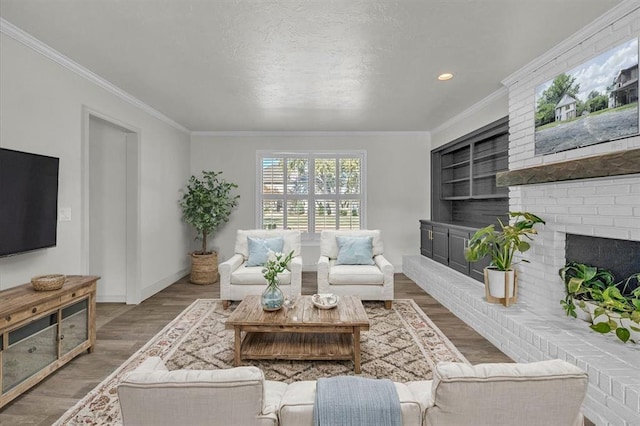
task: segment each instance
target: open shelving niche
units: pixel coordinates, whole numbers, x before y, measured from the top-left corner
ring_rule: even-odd
[[[480,262],[470,265],[464,258],[463,251],[471,235],[478,229],[492,223],[497,225],[497,218],[507,221],[508,203],[508,187],[497,187],[496,182],[496,173],[508,170],[508,117],[504,117],[436,149],[431,151],[431,220],[420,220],[421,234],[421,254],[447,265],[478,280],[483,281],[482,267],[486,266],[486,262]]]

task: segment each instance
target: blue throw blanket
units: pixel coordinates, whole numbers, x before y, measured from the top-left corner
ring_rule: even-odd
[[[392,381],[385,379],[371,379],[349,376],[341,376],[330,378],[321,378],[317,380],[316,397],[314,408],[314,426],[402,426],[400,401],[395,386]]]

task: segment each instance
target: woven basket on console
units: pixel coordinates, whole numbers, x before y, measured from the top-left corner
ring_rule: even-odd
[[[48,275],[43,275],[34,277],[30,280],[33,287],[36,291],[45,291],[56,290],[61,289],[67,276],[59,274],[50,274]]]
[[[196,284],[203,285],[212,284],[217,281],[219,277],[218,270],[217,252],[211,252],[213,253],[203,255],[192,253],[191,256],[191,269],[190,282]]]

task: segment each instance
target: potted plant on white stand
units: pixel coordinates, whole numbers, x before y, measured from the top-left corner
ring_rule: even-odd
[[[203,176],[201,180],[195,176],[191,176],[183,196],[179,203],[183,212],[183,220],[194,227],[197,232],[196,239],[202,240],[201,250],[195,251],[190,254],[191,260],[191,269],[190,282],[197,284],[211,284],[218,280],[217,252],[208,249],[207,245],[209,236],[222,224],[228,222],[232,209],[237,206],[239,195],[231,196],[231,189],[238,188],[236,184],[227,182],[219,176],[223,172],[203,171]]]
[[[465,251],[465,258],[471,262],[475,262],[487,256],[491,257],[491,265],[485,269],[485,282],[488,302],[501,303],[506,306],[516,301],[517,291],[517,276],[513,267],[513,259],[516,251],[523,253],[530,249],[530,244],[527,240],[532,240],[531,235],[537,234],[534,225],[538,223],[545,224],[544,220],[533,214],[524,212],[510,212],[511,223],[505,225],[501,220],[497,219],[502,229],[498,232],[493,224],[481,229],[474,233]]]

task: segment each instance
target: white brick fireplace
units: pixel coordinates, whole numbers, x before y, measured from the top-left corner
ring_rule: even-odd
[[[564,287],[557,272],[565,263],[565,233],[640,241],[640,176],[636,174],[612,177],[565,181],[510,187],[510,210],[532,212],[544,219],[547,225],[536,227],[540,231],[526,256],[530,263],[519,264],[519,303],[509,308],[485,303],[481,284],[420,256],[405,256],[403,264],[403,272],[516,361],[522,362],[561,357],[589,371],[590,385],[584,408],[585,414],[598,425],[640,425],[640,345],[623,344],[611,336],[603,336],[589,330],[586,323],[566,317],[559,302],[564,296]],[[636,136],[548,155],[534,156],[534,131],[535,87],[626,41],[640,36],[640,4],[636,1],[624,1],[620,5],[574,36],[503,81],[509,92],[510,144],[509,170],[515,170],[620,151],[640,148],[640,137]]]

